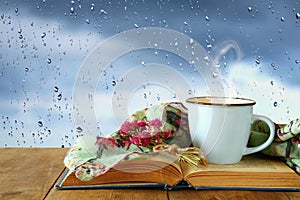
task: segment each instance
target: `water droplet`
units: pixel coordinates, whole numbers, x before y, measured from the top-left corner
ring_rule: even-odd
[[[285,21],[285,18],[283,17],[282,16],[280,20],[283,22]]]
[[[139,25],[135,24],[134,23],[135,28],[139,28]]]
[[[270,83],[273,87],[274,83],[273,80],[272,82],[271,80]]]
[[[253,10],[253,9],[250,5],[248,8],[248,12],[252,12]]]
[[[42,121],[38,121],[38,126],[40,127],[44,126],[43,125]]]
[[[295,61],[296,64],[299,64],[299,60],[297,58]]]
[[[77,127],[76,130],[79,134],[80,133],[84,130],[80,127]]]
[[[101,9],[100,12],[100,14],[105,14],[106,16],[107,12],[103,9]]]
[[[144,95],[143,95],[145,99],[147,98],[147,94],[145,92]]]
[[[205,20],[208,21],[210,21],[210,18],[207,16],[205,16]]]
[[[47,60],[48,65],[49,63],[50,65],[52,61],[49,57]]]
[[[60,101],[62,98],[62,93],[60,93],[59,95],[58,93],[57,99]]]
[[[191,38],[190,37],[189,44],[192,45],[194,44],[194,40]]]
[[[205,61],[209,62],[210,60],[208,56],[205,56],[204,59]]]
[[[92,11],[94,11],[95,6],[96,5],[92,3],[90,9]]]
[[[22,29],[19,29],[18,32],[20,35],[22,33]]]
[[[258,59],[255,60],[255,61],[258,66],[260,64],[260,60]]]
[[[18,13],[19,9],[17,8],[15,8],[15,13]]]
[[[54,86],[54,92],[58,92],[59,90],[60,89],[56,86]]]
[[[217,78],[218,77],[218,73],[217,72],[213,72],[213,78]]]
[[[158,93],[156,97],[158,101],[160,101],[160,97]]]
[[[296,19],[300,19],[300,13],[296,13]]]
[[[112,82],[112,86],[116,86],[116,81],[114,79]]]
[[[70,10],[71,13],[74,13],[75,10],[74,7],[71,7]]]
[[[178,46],[178,42],[177,41],[173,44],[176,46]]]
[[[27,66],[25,69],[25,73],[29,72],[29,68]]]
[[[41,35],[41,38],[43,38],[47,35],[46,34],[44,31]]]
[[[89,24],[90,24],[90,20],[88,19],[86,19],[86,23]]]
[[[271,63],[271,66],[275,71],[276,69],[275,63]]]
[[[188,90],[188,94],[191,95],[192,94],[192,90]]]
[[[278,105],[277,101],[276,100],[273,104],[274,107],[277,107]]]

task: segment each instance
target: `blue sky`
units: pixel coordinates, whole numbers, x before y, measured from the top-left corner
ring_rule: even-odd
[[[11,146],[71,146],[78,135],[86,133],[84,127],[78,128],[75,118],[76,112],[73,106],[73,95],[74,85],[83,62],[97,46],[110,37],[127,30],[145,27],[158,27],[171,29],[184,34],[200,44],[211,58],[219,57],[219,75],[228,87],[227,95],[248,97],[256,100],[255,113],[267,115],[277,123],[285,123],[300,115],[298,99],[300,95],[300,23],[300,3],[296,1],[188,1],[182,3],[178,1],[83,1],[17,0],[17,1],[0,1],[0,110],[1,134],[0,147]],[[206,93],[200,88],[201,76],[191,68],[188,63],[175,55],[161,51],[150,50],[129,53],[112,62],[113,67],[109,67],[99,78],[98,86],[93,98],[95,102],[96,116],[99,123],[99,133],[91,133],[106,135],[117,129],[119,124],[112,117],[111,99],[117,86],[121,85],[122,77],[142,63],[158,63],[175,69],[191,85],[198,96]],[[172,92],[168,93],[161,85],[168,85],[164,82],[159,85],[137,86],[135,91],[131,91],[129,111],[162,102],[176,99]],[[227,47],[228,51],[224,54],[220,51]],[[157,74],[164,79],[165,74]]]

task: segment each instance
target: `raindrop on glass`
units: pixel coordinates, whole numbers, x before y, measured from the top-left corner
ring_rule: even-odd
[[[260,64],[260,60],[258,59],[255,60],[255,61],[258,66]]]
[[[116,81],[114,79],[112,82],[112,86],[116,86]]]
[[[218,77],[218,73],[217,72],[213,72],[213,78],[217,78]]]
[[[106,16],[107,12],[103,9],[101,9],[100,12],[100,14],[105,14]]]
[[[280,20],[283,22],[285,21],[285,18],[283,17],[282,16]]]
[[[40,127],[44,126],[43,125],[42,121],[38,121],[38,126]]]
[[[58,92],[59,90],[60,89],[56,86],[54,86],[54,92]]]
[[[251,6],[248,7],[248,12],[252,12],[253,10]]]
[[[48,65],[49,63],[50,65],[52,61],[49,57],[47,60]]]
[[[159,102],[160,101],[160,97],[158,93],[157,95],[156,98]]]
[[[74,13],[74,7],[71,7],[70,10],[71,13]]]
[[[139,28],[139,25],[135,24],[134,23],[135,28]]]
[[[296,64],[299,64],[299,60],[297,58],[295,61]]]
[[[43,38],[47,35],[46,34],[44,31],[41,35],[41,38]]]
[[[210,21],[210,18],[207,16],[205,16],[205,20],[208,21]]]
[[[92,2],[90,9],[92,11],[94,11],[95,6]]]
[[[86,23],[89,24],[90,24],[90,20],[88,19],[86,19]]]
[[[15,8],[15,13],[18,13],[18,8]]]
[[[300,13],[296,13],[296,19],[300,19]]]
[[[273,104],[274,107],[277,107],[278,105],[277,101],[276,100]]]
[[[80,133],[84,130],[80,127],[77,127],[76,130],[79,134]]]
[[[57,99],[60,101],[62,98],[62,93],[60,93],[59,95],[58,93]]]
[[[272,63],[271,66],[275,71],[276,68],[275,63]]]
[[[194,44],[194,40],[192,38],[189,40],[189,44],[192,45]]]
[[[269,82],[271,83],[269,84],[274,85],[274,82],[272,81]]]

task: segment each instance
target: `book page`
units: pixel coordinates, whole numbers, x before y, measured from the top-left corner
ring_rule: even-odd
[[[210,164],[207,168],[195,170],[196,171],[188,170],[186,171],[185,180],[195,187],[207,186],[208,187],[230,187],[253,188],[300,188],[300,176],[291,169],[282,161],[278,159],[272,159],[272,158],[259,155],[249,155],[244,157],[241,161],[235,164],[225,165]]]
[[[180,166],[179,166],[177,157],[169,154],[154,153],[147,156],[138,157],[135,159],[119,162],[117,165],[110,169],[105,173],[96,177],[89,181],[82,181],[76,178],[74,173],[69,174],[65,179],[61,185],[64,186],[71,186],[94,185],[101,185],[126,184],[131,185],[132,183],[136,184],[141,183],[141,184],[150,183],[162,183],[167,184],[172,186],[177,184],[183,178]]]
[[[267,157],[262,155],[247,155],[249,156],[244,156],[240,162],[233,164],[226,164],[222,165],[214,164],[209,164],[208,168],[204,169],[206,171],[229,171],[248,172],[252,171],[255,172],[277,172],[279,171],[284,172],[288,172],[293,171],[288,167],[286,166],[284,162],[278,159],[274,158]]]

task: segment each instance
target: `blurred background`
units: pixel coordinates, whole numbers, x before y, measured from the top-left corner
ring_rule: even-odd
[[[102,42],[115,35],[131,29],[146,27],[156,27],[172,29],[186,35],[202,46],[210,57],[217,60],[219,72],[212,75],[221,77],[226,89],[226,95],[253,98],[257,103],[253,112],[270,117],[275,123],[287,123],[291,120],[300,116],[300,1],[267,1],[263,0],[243,1],[226,0],[222,1],[212,0],[167,1],[123,0],[102,1],[96,0],[18,0],[10,1],[0,0],[0,147],[69,147],[80,134],[107,135],[118,129],[119,124],[112,119],[111,102],[116,89],[125,79],[127,74],[137,66],[155,62],[169,67],[181,75],[191,86],[195,95],[204,95],[201,86],[201,75],[187,62],[178,56],[167,52],[148,49],[121,55],[100,75],[96,92],[90,95],[94,102],[99,132],[87,133],[84,127],[78,126],[75,119],[76,111],[73,105],[73,94],[76,78],[82,64],[91,52]],[[131,94],[128,112],[164,102],[178,100],[177,96],[161,85],[152,85],[145,83],[134,90]],[[166,72],[156,74],[167,80]]]

